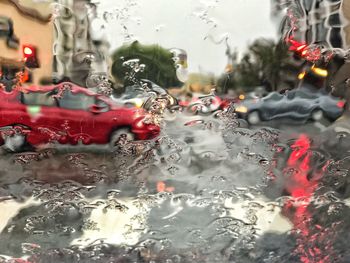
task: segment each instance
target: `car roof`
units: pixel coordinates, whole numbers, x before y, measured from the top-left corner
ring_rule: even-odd
[[[53,91],[56,89],[63,91],[67,88],[68,89],[74,93],[82,93],[88,96],[92,96],[97,98],[103,101],[108,104],[111,108],[112,109],[116,109],[123,108],[123,104],[117,102],[113,100],[109,97],[102,94],[99,94],[86,88],[82,87],[70,82],[63,82],[56,85],[36,85],[20,86],[15,89],[11,90],[13,91],[8,92],[4,90],[0,90],[0,97],[4,95],[8,98],[10,97],[8,96],[15,98],[18,94],[19,93],[45,93]]]
[[[56,85],[32,85],[19,87],[16,92],[33,93],[44,93],[53,91],[56,89],[63,91],[67,88],[68,89],[74,93],[82,93],[88,96],[93,96],[97,98],[102,100],[107,103],[113,108],[121,106],[108,97],[102,94],[99,94],[86,88],[82,87],[70,82],[63,82]],[[5,92],[6,94],[10,94],[15,92],[13,91],[11,92]]]
[[[83,93],[89,96],[104,96],[99,94],[98,94],[86,88],[82,87],[79,86],[69,82],[63,82],[56,85],[49,85],[43,86],[33,85],[22,87],[21,86],[21,91],[26,92],[48,92],[52,91],[56,89],[61,90],[68,89],[72,91],[74,93]]]

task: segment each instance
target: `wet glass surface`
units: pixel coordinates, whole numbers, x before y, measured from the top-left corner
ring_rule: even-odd
[[[0,212],[0,262],[164,262],[168,263],[191,262],[285,262],[320,263],[349,262],[348,235],[350,145],[348,59],[350,6],[347,1],[305,0],[246,0],[228,1],[214,0],[165,2],[161,0],[90,1],[86,0],[64,1],[9,0],[0,2]]]

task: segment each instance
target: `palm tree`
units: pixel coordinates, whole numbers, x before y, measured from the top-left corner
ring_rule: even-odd
[[[250,49],[253,55],[260,61],[261,65],[260,64],[263,79],[273,91],[277,90],[279,83],[281,80],[281,75],[283,74],[283,70],[289,57],[288,49],[285,45],[280,42],[275,44],[272,40],[261,40],[254,42]]]
[[[248,52],[244,54],[239,66],[239,78],[242,86],[266,86],[267,89],[271,91],[275,91],[281,88],[282,82],[287,79],[290,72],[295,71],[295,67],[292,62],[291,54],[288,51],[288,47],[281,41],[275,43],[273,40],[261,38],[254,41],[248,48]],[[292,75],[296,78],[297,74]]]

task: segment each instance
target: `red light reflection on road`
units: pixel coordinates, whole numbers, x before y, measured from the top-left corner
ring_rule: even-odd
[[[165,183],[166,182],[160,181],[158,182],[157,183],[157,191],[160,192],[174,192],[175,190],[175,188],[173,187],[167,187]]]
[[[287,189],[292,197],[296,198],[301,197],[309,198],[312,194],[316,186],[315,183],[308,180],[307,176],[310,170],[310,158],[311,154],[310,147],[311,146],[310,139],[306,135],[302,134],[295,142],[291,147],[292,151],[287,162],[287,170],[291,170],[291,169],[295,171],[289,179],[288,177],[288,182]]]
[[[311,177],[312,179],[316,173],[324,173],[325,167],[316,172],[312,170],[311,160],[312,152],[310,149],[311,145],[311,141],[307,135],[301,134],[291,147],[292,151],[287,161],[286,171],[290,170],[295,171],[287,178],[287,182],[285,188],[293,198],[284,205],[282,212],[293,224],[292,234],[296,236],[296,247],[293,254],[299,257],[300,262],[305,263],[331,263],[334,253],[333,247],[329,246],[325,248],[324,232],[326,231],[324,227],[314,223],[313,215],[310,211],[310,207],[313,195],[318,185],[317,180],[308,179],[308,175],[312,172]],[[330,238],[328,235],[326,238]]]

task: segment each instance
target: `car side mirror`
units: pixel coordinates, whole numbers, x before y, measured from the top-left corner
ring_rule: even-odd
[[[103,108],[95,104],[94,104],[90,106],[89,111],[94,114],[98,114],[101,113]]]

